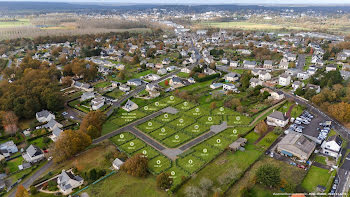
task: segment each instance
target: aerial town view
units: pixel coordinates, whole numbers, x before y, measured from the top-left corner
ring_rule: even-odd
[[[207,0],[146,1],[106,0],[35,0],[8,1],[0,0],[0,196],[9,197],[254,197],[284,196],[289,197],[324,196],[340,197],[350,195],[350,0],[292,0],[288,1],[270,0]]]

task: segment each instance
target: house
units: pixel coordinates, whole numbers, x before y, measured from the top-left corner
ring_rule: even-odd
[[[170,66],[165,69],[169,72],[176,70],[177,68],[178,70],[177,66]]]
[[[277,151],[281,153],[283,155],[291,157],[296,157],[302,160],[306,161],[311,155],[315,149],[316,145],[316,143],[307,139],[304,135],[293,132],[289,132],[277,145]]]
[[[214,83],[210,85],[211,90],[212,89],[216,89],[221,87],[224,85],[221,83]]]
[[[343,61],[347,60],[348,56],[347,55],[343,53],[339,53],[337,56],[337,60],[339,61]]]
[[[26,152],[22,154],[23,157],[25,161],[26,161],[30,163],[35,163],[45,158],[43,151],[38,147],[34,145],[30,145],[26,150]]]
[[[61,174],[57,176],[57,186],[62,194],[65,195],[66,195],[70,194],[73,190],[73,189],[78,187],[82,185],[84,183],[84,179],[79,176],[74,175],[71,171],[67,172],[69,171],[62,170]]]
[[[97,110],[101,108],[103,105],[104,107],[105,101],[105,97],[101,96],[100,96],[96,98],[95,97],[92,101],[91,99],[91,106],[93,110]]]
[[[138,86],[142,85],[142,81],[143,80],[139,79],[135,78],[137,79],[131,79],[127,81],[127,85],[134,86]]]
[[[205,68],[203,72],[205,73],[203,74],[210,75],[216,74],[216,71],[210,68],[206,68],[206,70]]]
[[[31,167],[31,164],[29,163],[23,162],[25,163],[23,163],[20,165],[18,165],[19,170],[22,170],[27,169]]]
[[[47,129],[51,131],[53,131],[55,127],[61,128],[64,126],[56,121],[57,120],[51,119],[49,122],[42,126],[42,127]]]
[[[227,58],[223,58],[221,61],[222,64],[227,65],[228,63],[228,62]]]
[[[150,81],[156,81],[156,80],[160,79],[160,76],[155,74],[148,74],[144,76],[143,75],[142,79]]]
[[[125,84],[123,84],[119,86],[119,90],[124,91],[122,92],[126,92],[130,91],[130,87]]]
[[[230,91],[237,92],[238,91],[235,85],[233,84],[223,84],[223,90],[226,91]]]
[[[331,64],[329,65],[327,65],[326,68],[326,72],[332,71],[336,71],[337,69],[337,67],[335,65]]]
[[[274,111],[274,112],[267,116],[267,125],[272,126],[284,127],[288,124],[289,120],[290,119],[286,117],[282,112],[278,111]]]
[[[296,61],[297,57],[297,56],[298,55],[289,53],[284,57],[286,57],[288,61]]]
[[[91,85],[86,83],[82,83],[78,81],[73,80],[73,84],[72,82],[73,87],[83,90],[83,91],[92,92],[94,89]]]
[[[264,81],[270,80],[271,78],[271,74],[265,71],[261,71],[259,74],[259,80]]]
[[[245,138],[240,137],[240,138],[236,140],[236,141],[229,145],[230,150],[234,152],[235,151],[236,151],[242,147],[244,147],[247,141],[247,139]]]
[[[158,70],[157,73],[159,75],[163,75],[167,73],[167,70],[164,68],[162,68]]]
[[[256,61],[252,61],[244,60],[243,62],[244,68],[252,69],[256,67],[257,63],[256,65]]]
[[[310,76],[311,75],[307,72],[298,72],[297,74],[297,78],[301,80],[305,80],[309,78]]]
[[[342,66],[342,70],[349,71],[350,71],[350,65],[349,64],[345,64]]]
[[[125,163],[118,158],[116,158],[112,163],[112,165],[114,169],[119,170],[122,165]]]
[[[320,89],[321,91],[320,86],[312,84],[307,84],[306,87],[306,89],[311,89],[315,90],[317,94],[320,93]]]
[[[343,79],[346,80],[350,78],[350,71],[347,71],[341,70],[340,73]]]
[[[169,80],[169,82],[170,86],[181,87],[185,85],[183,80],[180,78],[175,76],[173,77]]]
[[[190,74],[189,73],[192,71],[187,67],[183,67],[182,69],[181,67],[181,72],[186,73]]]
[[[195,79],[191,77],[187,79],[188,82],[192,84],[196,83]]]
[[[262,81],[257,78],[251,78],[250,81],[250,87],[253,87],[254,88],[259,85],[262,85]]]
[[[42,122],[41,123],[50,121],[51,119],[55,119],[55,115],[50,112],[46,110],[42,110],[42,111],[36,113],[36,120],[37,118],[38,122]]]
[[[57,127],[55,127],[52,132],[52,134],[51,139],[55,142],[63,131],[61,128]]]
[[[341,150],[342,142],[343,142],[341,138],[339,136],[335,135],[333,136],[331,136],[321,144],[321,149],[322,147],[321,153],[328,155],[335,158],[338,158],[339,154]]]
[[[241,75],[237,73],[232,72],[227,74],[224,76],[225,81],[228,82],[233,82],[238,81]]]
[[[304,87],[304,83],[299,81],[295,81],[295,83],[294,81],[292,85],[293,91],[294,91],[299,88],[303,88]]]
[[[289,63],[284,61],[283,62],[281,61],[279,65],[279,69],[286,69],[284,70],[288,69],[289,65]]]
[[[86,100],[87,100],[91,99],[95,97],[95,93],[93,92],[84,92],[81,97],[80,100],[82,102]]]
[[[137,109],[138,107],[138,105],[132,101],[130,100],[129,99],[123,107],[122,107],[125,111],[129,112]]]
[[[230,63],[230,67],[238,67],[239,66],[239,62],[237,61],[231,61]]]
[[[272,69],[273,67],[273,61],[271,60],[265,60],[264,62],[264,66],[263,67],[267,69]]]
[[[11,140],[12,141],[8,141],[2,144],[0,144],[0,151],[3,156],[8,157],[9,157],[11,153],[15,153],[18,152],[18,149],[15,143]]]
[[[280,75],[279,78],[279,85],[284,86],[289,86],[291,82],[291,78],[290,75],[289,75],[285,73],[285,74]]]

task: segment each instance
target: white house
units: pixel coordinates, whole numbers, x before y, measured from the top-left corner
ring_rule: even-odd
[[[286,74],[283,74],[279,76],[279,85],[283,86],[287,86],[290,85],[291,81],[291,79],[290,75]]]
[[[234,84],[223,84],[223,90],[226,91],[230,91],[237,92],[237,88],[236,87]]]
[[[71,171],[69,172],[62,170],[61,174],[57,177],[57,186],[62,194],[65,195],[66,195],[70,194],[73,190],[73,189],[78,187],[82,185],[84,181],[84,179],[79,176],[74,175]]]
[[[312,84],[307,84],[306,87],[306,89],[311,89],[315,90],[317,94],[320,93],[321,89],[320,90],[320,86]]]
[[[11,140],[12,141],[8,141],[0,145],[0,150],[1,154],[5,156],[5,157],[9,157],[11,153],[15,153],[18,152],[18,149],[15,143]]]
[[[335,135],[334,136],[330,136],[328,139],[323,142],[321,146],[322,150],[321,151],[322,153],[333,157],[336,158],[338,157],[341,150],[342,143],[342,139],[339,136]]]
[[[274,126],[278,126],[283,128],[284,127],[288,124],[289,120],[282,112],[278,111],[275,111],[268,116],[267,117],[267,125]]]
[[[50,112],[46,110],[42,110],[42,111],[36,113],[36,118],[39,122],[43,123],[44,122],[48,122],[52,119],[55,119],[55,115]]]
[[[124,106],[122,108],[125,110],[129,112],[137,109],[138,107],[138,105],[132,101],[130,100],[128,100]]]
[[[122,166],[124,162],[122,161],[118,158],[117,158],[113,161],[112,165],[114,169],[119,170],[121,166]]]
[[[272,69],[273,67],[273,61],[271,60],[265,60],[264,62],[264,66],[263,67],[267,69]]]
[[[135,78],[137,79],[131,79],[127,81],[127,85],[134,86],[138,86],[142,85],[142,81],[143,80],[139,79]]]
[[[265,71],[263,71],[259,73],[259,79],[262,81],[266,81],[271,79],[271,74]]]
[[[51,119],[49,122],[42,126],[43,128],[47,128],[48,130],[53,131],[55,127],[61,128],[64,126],[56,121],[57,120]]]
[[[230,63],[230,67],[238,67],[239,66],[239,62],[237,61],[231,61]]]
[[[295,83],[294,81],[292,85],[293,91],[294,91],[299,88],[303,88],[304,87],[304,83],[299,81],[295,81]]]
[[[100,96],[96,98],[95,97],[92,101],[91,99],[91,106],[93,110],[97,110],[101,108],[103,105],[104,107],[105,101],[105,97],[101,96]]]
[[[119,86],[119,90],[124,91],[122,92],[126,92],[130,91],[130,87],[125,84],[123,84]]]
[[[244,68],[252,69],[256,67],[256,63],[257,62],[253,61],[244,60],[243,62]]]
[[[80,100],[81,102],[87,100],[91,99],[95,97],[95,93],[93,92],[84,92],[81,97]]]
[[[310,76],[311,75],[307,72],[300,72],[298,73],[297,74],[297,78],[301,80],[305,80],[309,78]]]
[[[23,158],[24,158],[24,160],[30,163],[35,163],[41,160],[45,157],[42,150],[38,147],[33,145],[30,145],[26,150],[26,152],[22,154]]]
[[[279,69],[288,69],[289,63],[284,61],[281,61],[279,65]]]
[[[164,68],[162,68],[158,70],[157,73],[159,75],[163,75],[167,73],[167,70]]]
[[[182,69],[181,67],[181,72],[186,73],[190,73],[192,71],[187,67],[183,67]]]

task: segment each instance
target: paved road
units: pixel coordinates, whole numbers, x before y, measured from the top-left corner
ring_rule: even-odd
[[[180,147],[178,148],[182,151],[184,151],[201,142],[205,140],[214,135],[216,134],[212,131],[209,132],[197,138],[195,138],[195,139]]]
[[[26,179],[21,183],[20,184],[24,186],[27,190],[32,185],[35,180],[36,180],[41,176],[51,167],[53,163],[52,160],[51,160],[35,172],[32,176],[27,179]],[[15,194],[17,190],[17,186],[16,186],[9,195],[9,197],[15,197]]]
[[[132,97],[136,95],[142,91],[146,88],[146,84],[144,84],[131,91],[131,92],[120,99],[118,99],[118,101],[113,103],[113,105],[106,113],[108,117],[113,113],[115,108],[119,108],[123,102],[124,102]],[[176,71],[170,73],[164,76],[157,80],[150,82],[152,84],[157,84],[162,81],[180,72],[180,70],[176,70]]]
[[[132,127],[130,128],[129,128],[131,133],[138,137],[139,139],[143,140],[143,141],[157,149],[157,150],[162,151],[166,149],[166,147],[165,147],[160,144],[155,140],[149,137],[142,132],[137,129],[133,127]]]
[[[304,54],[300,54],[299,53],[298,58],[296,66],[297,69],[302,71],[304,69],[305,63],[305,55]]]

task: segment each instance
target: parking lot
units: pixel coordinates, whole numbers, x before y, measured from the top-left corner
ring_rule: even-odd
[[[304,134],[305,136],[319,144],[321,144],[324,139],[326,139],[327,135],[328,134],[330,129],[326,129],[327,130],[326,132],[324,128],[326,127],[319,125],[328,121],[328,120],[321,116],[318,116],[314,114],[312,114],[306,111],[304,111],[304,113],[300,116],[294,120],[294,121],[289,128],[289,130]],[[322,130],[324,130],[321,135],[320,134]]]

